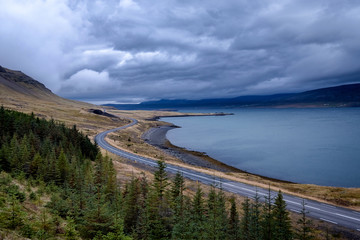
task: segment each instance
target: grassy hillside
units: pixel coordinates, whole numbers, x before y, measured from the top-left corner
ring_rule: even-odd
[[[68,126],[76,125],[80,129],[88,135],[92,136],[100,130],[118,126],[128,121],[117,118],[113,118],[95,114],[90,109],[102,109],[97,106],[92,104],[62,98],[53,93],[42,84],[21,72],[4,68],[0,66],[0,105],[11,109],[27,113],[34,112],[36,116],[41,118],[52,119],[63,122]]]

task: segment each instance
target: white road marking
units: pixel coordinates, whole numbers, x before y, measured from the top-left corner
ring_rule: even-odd
[[[336,209],[336,207],[335,206],[327,205],[329,204],[320,203],[321,205],[332,208]]]
[[[321,220],[335,224],[339,224],[338,223],[327,219],[321,218],[320,217]]]
[[[286,202],[290,202],[297,205],[301,205],[302,204],[289,200],[285,200]]]
[[[336,215],[350,219],[358,221],[360,221],[360,219],[355,218],[344,215],[336,213]]]
[[[324,211],[320,209],[315,207],[309,206],[305,206],[308,208],[314,209],[315,210],[319,210]],[[325,210],[324,212],[326,212]]]
[[[292,211],[298,213],[302,213],[300,211],[293,209],[289,209]]]

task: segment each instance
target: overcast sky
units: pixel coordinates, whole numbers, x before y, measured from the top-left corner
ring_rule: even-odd
[[[183,98],[192,99],[230,97],[252,94],[268,94],[284,92],[294,92],[349,83],[360,82],[360,0],[210,0],[76,0],[0,0],[0,65],[12,69],[20,70],[41,82],[60,96],[97,103],[114,102],[137,102],[145,100]]]

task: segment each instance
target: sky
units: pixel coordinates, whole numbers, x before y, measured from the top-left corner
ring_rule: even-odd
[[[63,97],[95,103],[137,103],[142,101],[162,99],[193,99],[234,97],[243,95],[288,93],[339,85],[360,82],[360,1],[353,0],[189,0],[12,0],[0,0],[0,66],[20,71],[43,83],[55,93]]]

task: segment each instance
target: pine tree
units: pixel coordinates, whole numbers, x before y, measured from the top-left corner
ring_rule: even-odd
[[[102,188],[97,187],[95,195],[91,198],[90,198],[88,204],[87,202],[87,207],[84,212],[84,216],[82,226],[82,233],[85,237],[94,238],[99,231],[102,234],[106,234],[111,231],[113,227],[114,219],[113,213],[110,208],[108,203],[106,202],[104,193]]]
[[[193,224],[192,220],[191,207],[191,201],[189,197],[184,196],[184,200],[183,198],[184,203],[181,214],[179,217],[174,217],[175,220],[174,223],[172,231],[171,239],[178,240],[185,239],[183,240],[192,239],[197,239],[193,237],[194,233],[192,230],[192,224]]]
[[[68,161],[64,152],[62,148],[59,157],[57,161],[57,168],[59,172],[59,178],[61,183],[64,183],[66,181],[68,172],[69,172],[69,166]]]
[[[30,172],[29,171],[30,161],[30,143],[29,143],[27,135],[24,135],[24,136],[21,141],[20,145],[20,149],[19,164],[16,168],[20,171],[24,171],[26,173]]]
[[[94,175],[94,184],[99,185],[103,185],[104,181],[104,179],[106,176],[105,172],[104,171],[104,166],[103,162],[104,160],[101,154],[102,153],[98,153],[95,160]],[[74,128],[76,129],[76,127],[74,124]]]
[[[225,206],[225,199],[223,191],[220,189],[217,194],[214,185],[210,191],[208,195],[207,208],[207,214],[206,229],[205,231],[207,239],[227,239],[227,224],[228,223],[227,216],[227,212]]]
[[[297,239],[302,240],[310,240],[315,239],[314,234],[313,236],[312,222],[311,220],[306,217],[308,216],[306,216],[308,212],[306,209],[306,204],[304,199],[303,198],[302,203],[301,217],[297,222],[297,226],[300,228],[296,229],[296,234]]]
[[[148,195],[146,203],[146,212],[147,232],[149,239],[156,240],[164,240],[170,238],[171,230],[169,222],[168,216],[164,215],[164,210],[162,209],[166,207],[164,205],[163,198],[159,199],[158,191],[152,188]]]
[[[282,195],[281,191],[279,191],[274,203],[273,216],[274,214],[274,238],[280,240],[288,240],[292,239],[292,231],[291,222],[288,211],[286,209],[286,203],[283,199],[283,195]]]
[[[268,189],[268,194],[265,198],[265,202],[263,206],[262,223],[261,221],[262,230],[263,234],[262,235],[264,240],[271,240],[273,239],[274,229],[274,221],[273,208],[272,203],[273,199],[271,195],[271,192],[270,185]]]
[[[21,208],[21,206],[19,203],[19,201],[16,196],[15,193],[10,193],[9,205],[8,207],[4,209],[3,214],[4,214],[0,219],[4,219],[5,227],[11,228],[9,229],[14,229],[22,225],[24,221],[24,213]]]
[[[149,186],[145,175],[142,171],[141,176],[139,181],[140,189],[140,195],[138,201],[138,205],[139,211],[135,229],[132,236],[136,239],[149,239],[149,223],[147,213],[147,199],[149,190]]]
[[[20,155],[19,154],[20,150],[19,143],[17,139],[17,134],[14,134],[11,140],[10,145],[10,149],[8,158],[10,161],[10,167],[13,169],[18,169],[22,167],[18,167],[21,165]]]
[[[191,239],[204,239],[206,217],[205,219],[205,211],[203,195],[202,189],[198,186],[197,190],[194,196],[192,201],[191,218],[191,225],[190,231],[192,232]]]
[[[228,227],[228,233],[229,239],[236,240],[240,240],[241,238],[240,229],[240,225],[239,216],[236,205],[235,198],[233,197],[229,200],[231,205],[230,207],[230,211]]]
[[[76,229],[76,225],[74,220],[72,218],[68,217],[67,218],[67,223],[65,227],[65,236],[66,240],[76,240],[80,239],[80,235]]]
[[[117,186],[116,173],[113,163],[112,159],[111,159],[107,157],[104,159],[106,160],[107,168],[107,173],[108,171],[106,178],[107,176],[106,183],[105,192],[107,196],[107,197],[110,201],[114,201],[115,200],[114,198]]]
[[[137,220],[139,213],[139,209],[138,200],[140,193],[139,184],[139,180],[134,178],[133,177],[129,184],[127,184],[126,189],[127,192],[125,194],[123,203],[124,203],[123,209],[124,221],[124,229],[125,233],[130,234],[131,234],[133,230],[136,226]]]
[[[33,159],[30,164],[29,172],[31,176],[38,177],[40,177],[37,174],[40,166],[43,164],[44,164],[43,159],[39,153],[36,153],[34,157],[33,158]]]
[[[147,208],[146,212],[147,217],[149,234],[149,239],[169,239],[171,232],[171,210],[169,204],[169,199],[166,193],[167,188],[169,184],[166,171],[165,172],[166,164],[162,161],[158,161],[158,168],[154,174],[153,187],[149,193],[147,198],[147,202],[146,206]]]
[[[250,222],[250,217],[251,219],[250,210],[250,202],[248,198],[246,198],[244,202],[242,204],[242,211],[243,213],[240,222],[241,235],[243,240],[246,240],[250,239],[250,228],[249,230]]]
[[[181,216],[183,212],[183,193],[185,189],[184,180],[184,179],[181,173],[179,172],[177,172],[177,173],[172,184],[171,191],[170,189],[171,195],[171,204],[174,214],[175,219],[174,220],[175,222],[180,220]]]
[[[253,203],[251,203],[250,208],[250,216],[249,231],[250,233],[249,240],[259,240],[262,238],[261,233],[262,235],[261,228],[261,207],[260,198],[257,192],[256,193],[255,198]]]
[[[166,166],[166,163],[163,161],[158,161],[158,167],[156,172],[155,170],[154,177],[153,186],[154,186],[156,193],[160,201],[163,199],[165,192],[166,189],[169,184],[168,181],[167,174],[165,170]]]

